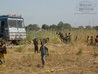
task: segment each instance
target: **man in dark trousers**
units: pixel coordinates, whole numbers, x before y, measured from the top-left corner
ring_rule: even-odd
[[[35,48],[35,54],[37,52],[38,54],[38,42],[36,38],[33,40]]]
[[[45,62],[45,58],[48,54],[49,56],[48,49],[45,45],[44,47],[44,42],[42,40],[40,49],[41,53],[41,57],[42,63],[42,67],[44,67]]]

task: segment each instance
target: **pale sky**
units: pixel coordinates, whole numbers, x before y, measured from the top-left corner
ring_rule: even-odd
[[[15,14],[23,15],[21,16],[25,19],[24,20],[25,25],[33,24],[37,24],[40,28],[43,24],[51,25],[53,24],[57,25],[60,21],[63,21],[63,23],[68,23],[72,25],[70,26],[77,27],[81,25],[86,26],[88,25],[95,26],[97,26],[98,24],[98,0],[87,0],[90,1],[90,2],[95,4],[92,4],[97,6],[93,8],[95,9],[91,12],[93,13],[97,13],[95,14],[76,14],[74,13],[78,13],[77,9],[80,2],[83,1],[88,1],[86,0],[0,0],[0,15]]]

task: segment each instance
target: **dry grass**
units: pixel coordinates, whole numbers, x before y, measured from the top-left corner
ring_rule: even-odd
[[[87,43],[85,42],[86,38],[87,35],[91,35],[92,34],[95,38],[95,36],[98,32],[97,32],[94,30],[90,30],[85,31],[81,30],[79,31],[75,31],[71,32],[72,36],[72,42],[67,44],[62,43],[58,42],[60,43],[53,42],[53,39],[54,41],[53,37],[50,37],[50,43],[45,44],[49,49],[49,53],[50,53],[48,57],[46,57],[46,59],[45,68],[42,68],[40,53],[41,52],[35,54],[34,51],[34,46],[30,44],[26,44],[21,46],[19,45],[17,48],[7,49],[7,53],[8,52],[6,56],[7,56],[6,63],[6,67],[4,67],[0,65],[0,74],[98,74],[98,55],[97,57],[98,51],[96,46],[96,48],[93,46],[87,46]],[[78,34],[80,41],[79,39],[78,43],[74,41],[76,34]],[[52,32],[53,34],[55,33],[53,32]],[[71,31],[66,31],[69,32]],[[40,48],[40,45],[39,46]]]

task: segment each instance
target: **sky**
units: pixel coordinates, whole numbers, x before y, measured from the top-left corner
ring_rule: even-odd
[[[44,24],[50,25],[54,24],[57,25],[61,20],[63,23],[67,23],[71,24],[72,27],[84,26],[90,25],[91,26],[97,26],[98,24],[98,0],[0,0],[0,15],[16,14],[22,15],[23,19],[24,17],[24,22],[26,26],[30,24],[36,24],[40,27]],[[87,1],[91,2],[92,5],[95,5],[94,10],[89,12],[93,14],[90,14],[88,13],[89,11],[85,14],[82,13],[84,12],[79,12],[78,9],[79,9],[79,5],[81,1]]]

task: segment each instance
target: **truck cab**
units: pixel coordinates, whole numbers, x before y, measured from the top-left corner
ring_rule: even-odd
[[[8,40],[26,40],[26,32],[24,23],[24,19],[20,16],[22,15],[14,15],[8,14],[10,15],[4,15],[0,16],[0,37],[3,37],[3,39]]]

